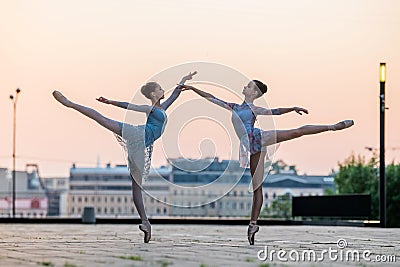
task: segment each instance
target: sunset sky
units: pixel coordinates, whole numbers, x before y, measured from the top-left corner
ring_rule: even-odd
[[[67,176],[72,163],[82,166],[96,166],[96,162],[118,164],[124,163],[123,153],[113,134],[76,112],[63,107],[53,99],[51,92],[57,88],[72,100],[94,108],[108,117],[122,121],[125,117],[125,110],[99,103],[94,99],[100,96],[123,101],[134,99],[141,85],[161,71],[179,64],[196,61],[214,62],[238,70],[247,77],[261,80],[268,84],[270,90],[258,104],[267,101],[270,107],[285,107],[300,106],[308,109],[311,114],[300,116],[294,113],[273,117],[277,129],[295,128],[305,124],[329,124],[345,119],[354,119],[356,126],[345,131],[325,133],[280,144],[276,157],[296,166],[301,173],[325,175],[338,168],[338,164],[353,153],[368,157],[372,155],[365,147],[379,147],[379,62],[387,62],[386,104],[390,108],[386,113],[386,160],[400,162],[400,0],[372,0],[308,1],[304,0],[262,1],[110,1],[101,0],[69,1],[14,1],[0,0],[0,167],[12,168],[13,107],[9,95],[15,93],[15,88],[21,88],[17,113],[17,168],[24,171],[26,163],[38,163],[42,176]],[[198,145],[203,138],[209,138],[222,145],[228,139],[220,128],[212,132],[200,131],[196,127],[208,128],[200,123],[185,129],[179,139],[179,146],[186,157],[199,157]],[[191,92],[184,92],[179,100],[166,112],[169,116],[180,104],[195,98],[199,108],[207,109],[211,104],[200,99]],[[156,140],[153,166],[165,164],[165,156]],[[220,144],[216,152],[221,159],[230,157],[228,149]],[[240,101],[235,96],[216,91],[216,95],[229,101]],[[145,99],[138,99],[137,104],[146,104]],[[183,73],[173,78],[179,81]],[[174,127],[172,120],[167,127]]]

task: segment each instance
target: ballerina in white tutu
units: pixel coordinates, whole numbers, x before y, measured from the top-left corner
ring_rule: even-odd
[[[142,180],[148,173],[150,166],[153,143],[156,140],[162,135],[166,122],[167,117],[165,111],[178,97],[181,92],[180,86],[176,87],[171,96],[162,103],[160,102],[164,97],[164,91],[158,83],[154,82],[149,82],[141,87],[141,93],[151,101],[152,105],[139,105],[111,100],[101,97],[96,99],[102,103],[109,104],[126,109],[146,113],[147,120],[145,125],[136,126],[109,119],[93,109],[80,105],[69,100],[60,91],[54,91],[53,95],[56,100],[65,106],[76,110],[82,114],[94,120],[104,127],[111,131],[116,135],[118,140],[124,147],[127,153],[128,165],[132,181],[132,190],[134,203],[142,222],[139,226],[139,229],[144,232],[144,242],[149,243],[151,236],[151,225],[146,214],[142,196],[141,185]],[[191,79],[198,72],[193,72],[183,77],[179,84],[183,85],[186,81]]]
[[[192,86],[185,85],[181,86],[184,90],[191,90],[215,104],[232,111],[232,122],[236,133],[240,141],[240,148],[239,161],[242,167],[250,167],[250,171],[252,176],[253,194],[251,217],[247,235],[250,244],[253,245],[255,233],[259,231],[259,226],[256,224],[262,207],[263,199],[262,184],[264,176],[264,161],[266,154],[266,146],[268,146],[297,138],[306,135],[311,135],[329,131],[342,130],[352,126],[354,124],[353,120],[345,120],[335,124],[329,125],[306,125],[295,129],[283,130],[268,130],[264,131],[254,127],[257,115],[279,115],[294,111],[299,114],[308,114],[307,110],[299,107],[267,109],[253,105],[254,100],[262,96],[268,89],[265,84],[257,80],[252,80],[244,88],[242,92],[244,96],[244,102],[240,104],[226,102],[206,92],[200,90]]]

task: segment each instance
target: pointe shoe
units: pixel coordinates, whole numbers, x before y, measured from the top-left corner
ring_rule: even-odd
[[[151,237],[151,227],[150,223],[146,224],[141,224],[139,225],[139,229],[144,232],[144,243],[148,243],[150,241]]]
[[[254,245],[254,241],[255,235],[259,230],[259,226],[254,224],[249,224],[248,229],[248,240],[250,244],[250,245]]]
[[[342,121],[332,126],[331,130],[335,131],[338,130],[342,130],[350,127],[354,125],[354,121],[352,120],[345,120],[343,121]]]
[[[59,102],[65,106],[70,107],[71,102],[60,92],[56,90],[52,92],[52,94],[55,99]]]

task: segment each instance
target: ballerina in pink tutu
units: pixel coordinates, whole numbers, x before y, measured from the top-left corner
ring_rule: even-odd
[[[283,130],[263,130],[253,127],[257,116],[262,115],[280,115],[294,111],[299,114],[308,114],[307,110],[301,107],[283,108],[267,109],[253,105],[254,100],[260,97],[267,92],[268,88],[265,84],[257,80],[252,80],[243,89],[244,101],[242,104],[230,103],[217,98],[213,95],[191,86],[186,85],[182,85],[183,90],[191,90],[215,104],[232,111],[232,122],[236,133],[240,141],[239,161],[242,167],[250,167],[250,171],[252,176],[253,198],[251,216],[247,234],[249,243],[253,246],[255,234],[259,231],[259,226],[256,224],[262,207],[263,201],[262,183],[264,176],[264,162],[266,154],[266,146],[268,146],[301,137],[305,135],[311,135],[329,131],[333,131],[342,130],[350,127],[354,124],[353,120],[346,120],[330,125],[306,125],[295,129]]]

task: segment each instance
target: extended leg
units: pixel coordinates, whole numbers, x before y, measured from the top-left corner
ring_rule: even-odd
[[[58,101],[65,106],[76,110],[82,114],[94,120],[104,127],[111,131],[120,136],[122,135],[121,123],[110,119],[105,117],[101,114],[95,110],[75,103],[69,100],[58,91],[54,91],[53,94],[54,98]]]
[[[266,146],[294,139],[301,137],[305,135],[311,135],[320,133],[328,131],[333,131],[342,130],[351,127],[355,123],[351,120],[347,120],[331,125],[307,125],[300,127],[296,129],[284,130],[269,131],[263,134],[262,140],[263,146]]]

